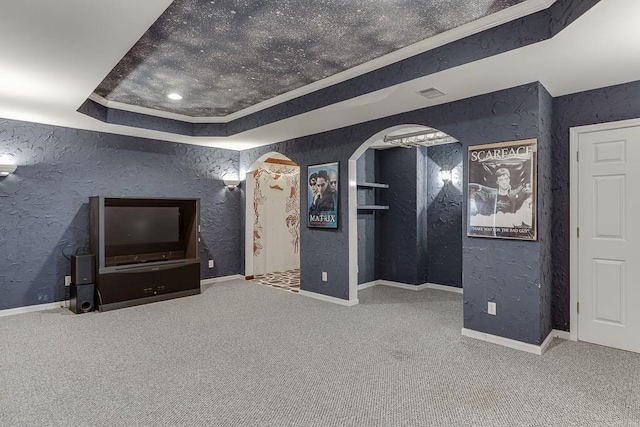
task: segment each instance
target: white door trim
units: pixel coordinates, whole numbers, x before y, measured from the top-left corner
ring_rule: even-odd
[[[577,229],[579,222],[579,201],[578,197],[579,191],[578,144],[580,135],[588,133],[632,127],[636,127],[640,126],[640,118],[620,121],[576,127],[570,128],[570,229],[570,338],[573,342],[578,340],[578,315],[577,306],[579,299],[578,291],[579,245],[577,234]]]

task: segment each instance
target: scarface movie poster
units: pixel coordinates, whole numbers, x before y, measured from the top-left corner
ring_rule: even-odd
[[[467,235],[473,237],[483,237],[528,240],[537,240],[536,219],[537,139],[470,146],[468,153],[468,190]]]

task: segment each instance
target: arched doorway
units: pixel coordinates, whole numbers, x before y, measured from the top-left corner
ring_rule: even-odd
[[[422,288],[432,284],[427,278],[427,273],[431,270],[429,264],[441,250],[430,247],[427,254],[427,227],[433,235],[444,225],[439,221],[431,221],[432,211],[449,210],[447,220],[454,224],[456,240],[447,245],[456,247],[456,257],[448,258],[447,262],[459,261],[457,282],[443,284],[461,287],[462,267],[462,164],[463,150],[456,139],[436,129],[414,124],[407,124],[388,128],[375,134],[361,145],[349,159],[349,284],[350,300],[357,300],[358,286],[366,281],[366,285],[385,284],[412,289]],[[375,159],[375,172],[371,172],[371,158]],[[390,166],[395,172],[381,173]],[[368,262],[362,263],[362,256],[369,257]],[[408,262],[409,258],[420,261]],[[410,233],[405,237],[401,237],[405,232]]]
[[[254,279],[260,283],[298,293],[299,287],[300,249],[300,168],[295,162],[283,155],[275,152],[271,152],[262,156],[251,165],[246,173],[246,211],[245,274],[248,279]]]

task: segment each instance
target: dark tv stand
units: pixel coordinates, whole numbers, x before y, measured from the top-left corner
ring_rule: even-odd
[[[198,237],[199,221],[199,199],[133,198],[95,196],[90,198],[90,249],[96,256],[96,305],[100,312],[181,297],[200,294],[200,266]],[[180,209],[180,241],[172,245],[177,247],[160,247],[158,251],[155,246],[149,245],[149,251],[144,251],[147,245],[133,245],[118,247],[115,255],[113,248],[107,248],[105,236],[110,231],[105,218],[105,209],[111,206],[128,207],[160,208],[165,207]],[[134,249],[127,253],[128,246]]]

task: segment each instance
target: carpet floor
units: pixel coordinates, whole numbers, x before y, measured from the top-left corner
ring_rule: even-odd
[[[418,292],[379,286],[359,292],[360,305],[344,307],[241,281],[212,284],[201,295],[108,312],[77,315],[62,309],[0,318],[0,426],[452,426],[640,426],[640,355],[584,343],[555,340],[548,352],[541,357],[462,337],[462,297],[458,294],[429,289]]]

